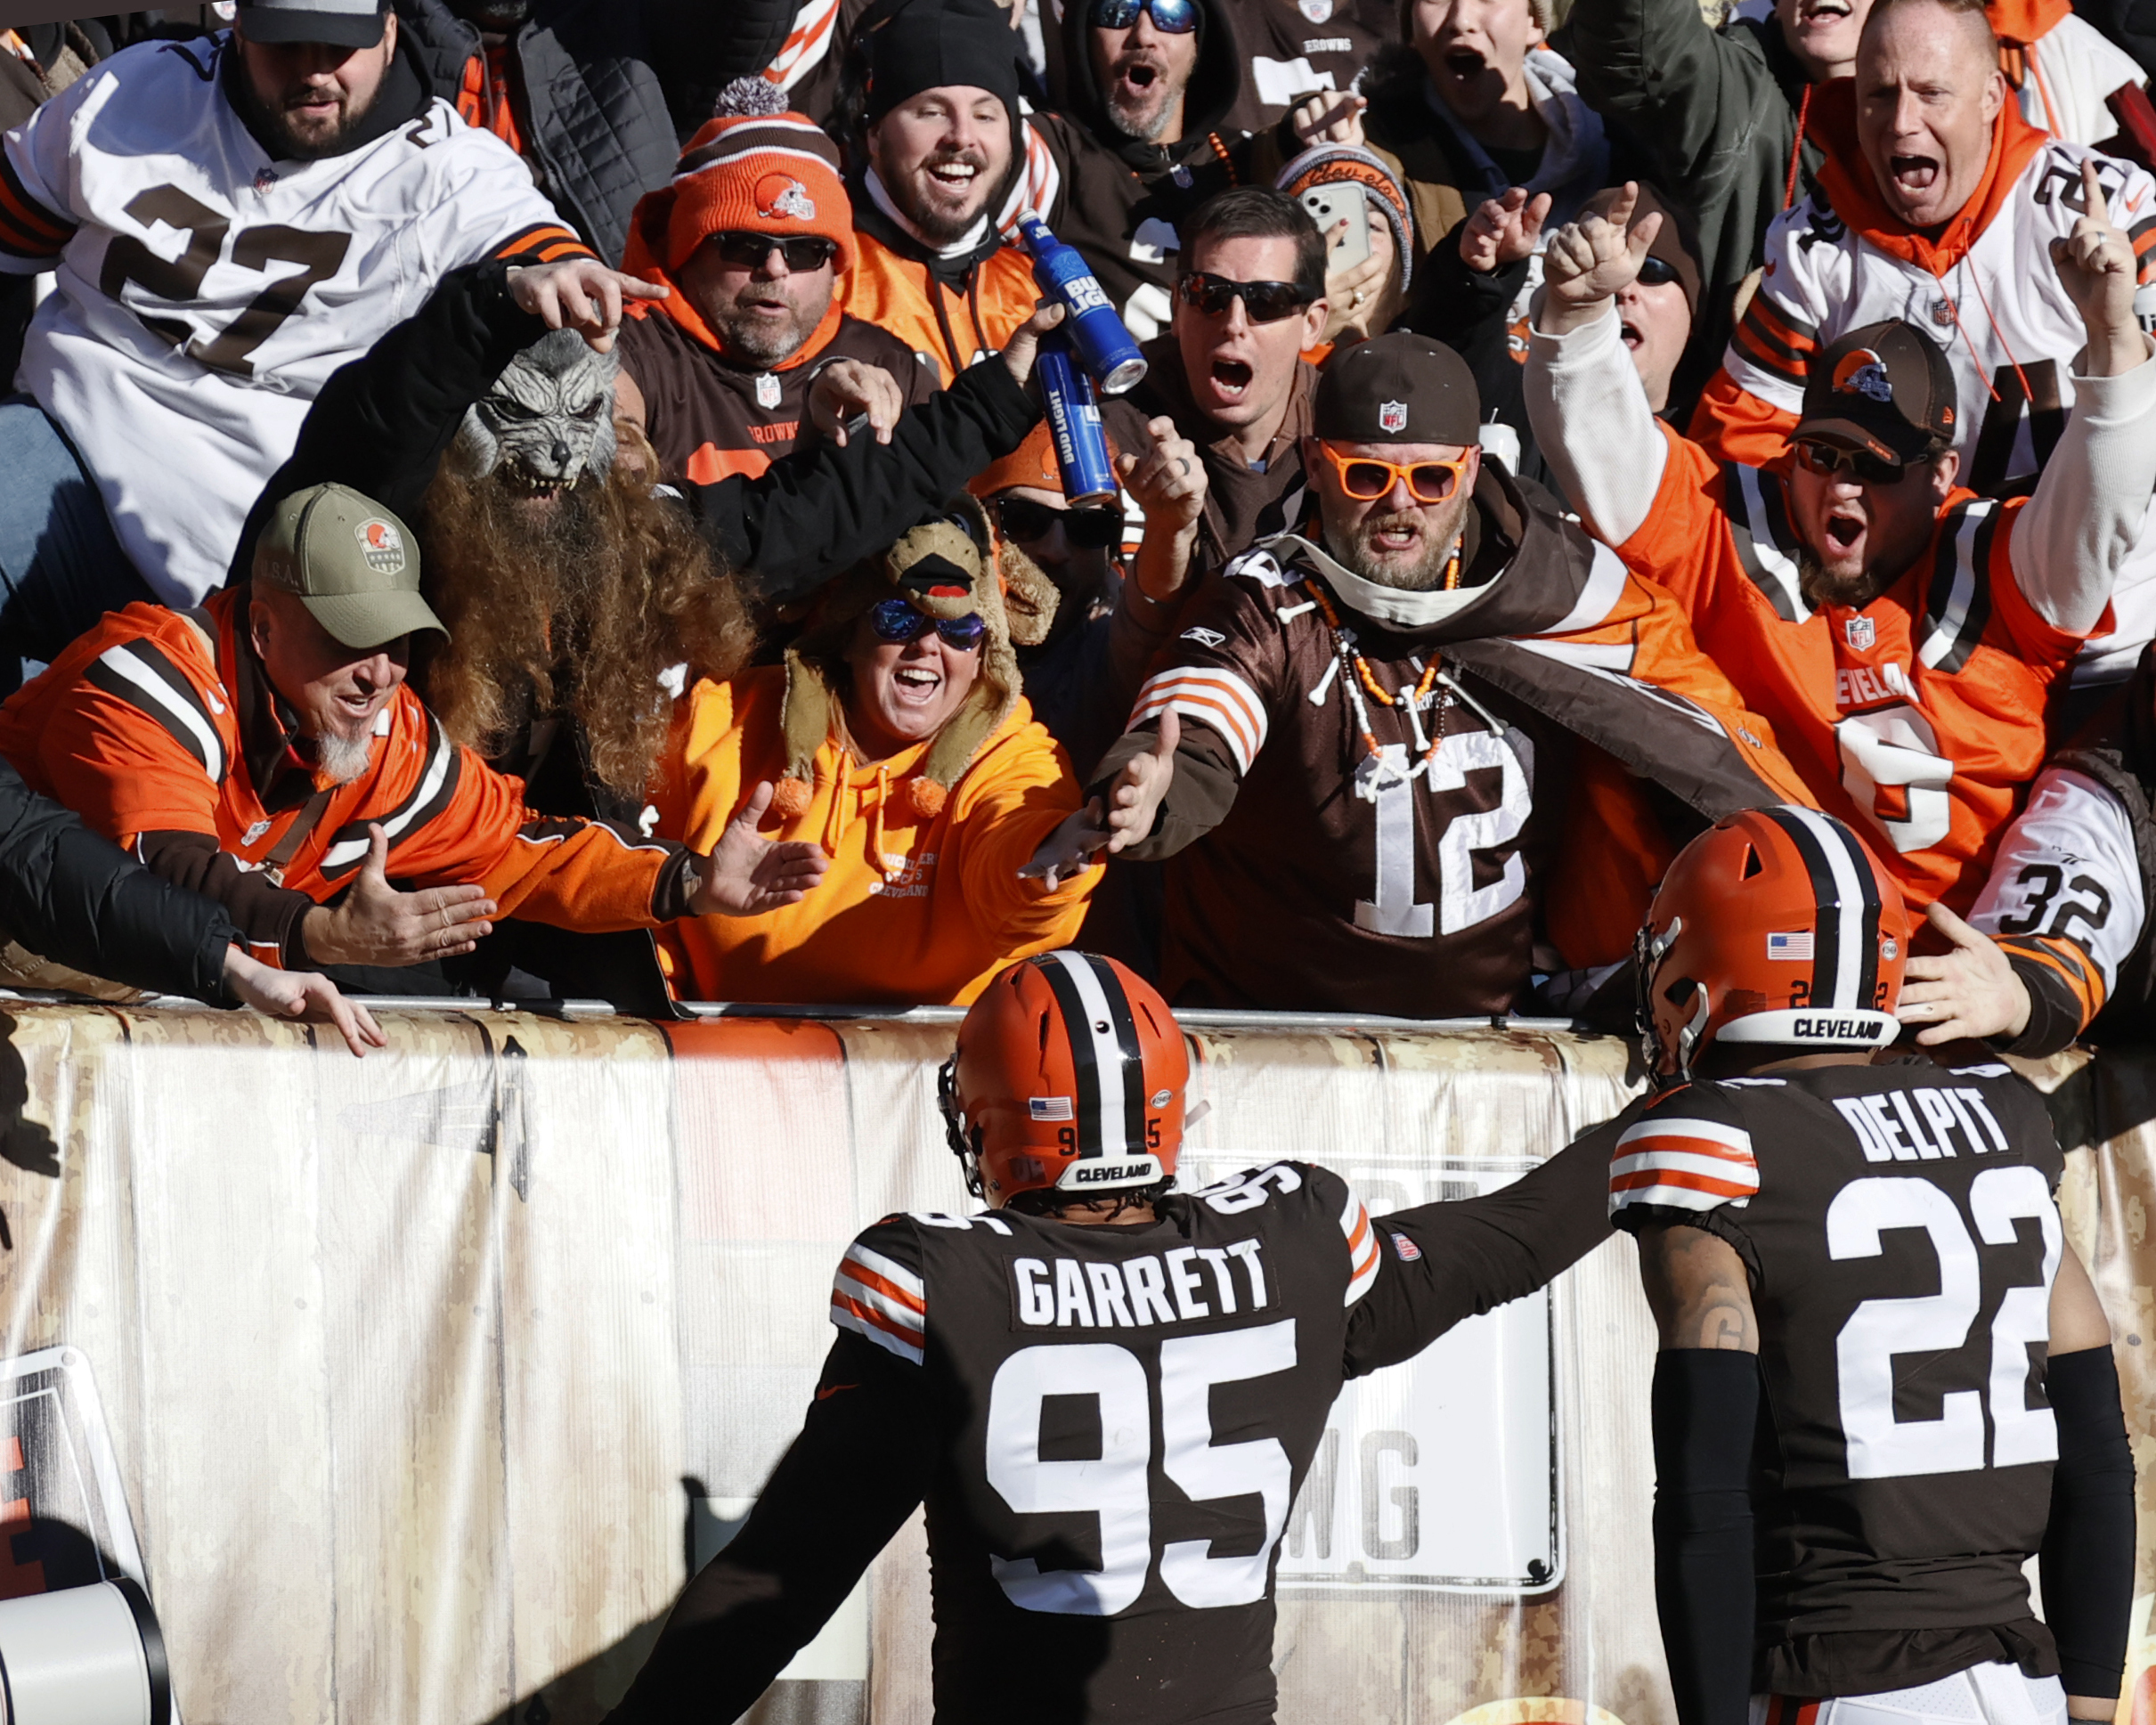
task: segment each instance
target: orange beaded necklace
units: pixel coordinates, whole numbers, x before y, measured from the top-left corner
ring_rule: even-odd
[[[1346,688],[1369,760],[1380,759],[1383,751],[1376,738],[1363,694],[1384,706],[1404,710],[1420,755],[1415,771],[1423,770],[1442,748],[1445,731],[1444,712],[1451,704],[1449,688],[1439,698],[1433,736],[1426,737],[1420,714],[1441,675],[1441,657],[1433,648],[1411,696],[1405,688],[1389,693],[1379,685],[1366,660],[1355,647],[1353,632],[1343,627],[1339,614],[1324,588],[1308,578],[1301,585],[1331,631],[1338,662],[1353,671]],[[1459,561],[1456,550],[1445,574],[1448,590],[1457,584]]]

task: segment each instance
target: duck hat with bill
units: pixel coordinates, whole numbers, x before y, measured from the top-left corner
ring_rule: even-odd
[[[1191,1073],[1183,1035],[1164,999],[1153,988],[1115,960],[1070,949],[1034,956],[1001,972],[965,1014],[954,1054],[939,1073],[939,1098],[951,1147],[965,1168],[970,1191],[998,1208],[1028,1192],[1053,1192],[1068,1200],[1163,1187],[1175,1175],[1184,1124],[1184,1091]]]
[[[851,674],[843,656],[857,620],[881,602],[900,599],[931,620],[952,622],[974,614],[982,622],[979,671],[964,701],[935,735],[905,792],[911,814],[932,818],[980,751],[1015,710],[1022,685],[1013,647],[1038,645],[1053,623],[1058,596],[1053,583],[1031,561],[1000,554],[980,501],[962,492],[900,537],[883,557],[857,566],[826,589],[808,629],[785,655],[786,673],[781,721],[786,763],[771,807],[784,819],[804,814],[812,802],[817,756],[842,712]]]
[[[1704,1051],[1716,1042],[1787,1046],[1793,1053],[1875,1049],[1893,1041],[1900,1028],[1894,1017],[1910,937],[1907,912],[1898,887],[1865,844],[1842,822],[1812,810],[1786,805],[1738,811],[1692,840],[1669,866],[1638,937],[1639,1020],[1648,1070],[1658,1086],[1689,1082]]]
[[[1788,435],[1791,443],[1817,440],[1905,466],[1927,460],[1953,446],[1957,436],[1956,380],[1946,354],[1915,325],[1892,319],[1852,330],[1828,346],[1811,362],[1797,424]]]
[[[429,630],[446,638],[448,631],[420,594],[420,561],[415,538],[398,517],[370,499],[342,484],[323,484],[297,491],[277,504],[256,543],[251,576],[257,586],[294,595],[319,624],[345,647],[364,651],[403,637]]]

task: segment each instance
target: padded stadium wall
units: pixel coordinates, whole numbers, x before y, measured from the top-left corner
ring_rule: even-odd
[[[147,1584],[165,1627],[179,1708],[191,1725],[294,1720],[394,1725],[585,1725],[622,1695],[687,1571],[736,1530],[798,1422],[832,1334],[825,1316],[832,1269],[854,1231],[890,1211],[971,1208],[935,1111],[932,1075],[952,1034],[941,1021],[729,1020],[679,1026],[446,1011],[393,1014],[390,1048],[358,1062],[303,1029],[240,1013],[7,1004],[0,1020],[0,1599],[129,1573]],[[1674,1725],[1652,1606],[1647,1395],[1654,1342],[1629,1241],[1615,1237],[1547,1291],[1461,1327],[1421,1358],[1344,1393],[1283,1542],[1278,1649],[1283,1725],[1350,1718],[1379,1725]],[[1623,1042],[1521,1029],[1414,1033],[1247,1024],[1197,1031],[1188,1168],[1200,1180],[1284,1156],[1325,1162],[1355,1181],[1374,1211],[1490,1190],[1617,1111],[1639,1086]],[[2144,1493],[2135,1670],[2121,1721],[2156,1725],[2149,1631],[2156,1301],[2156,1059],[2071,1057],[2038,1070],[2070,1148],[2066,1216],[2112,1316]],[[751,1718],[818,1725],[928,1725],[929,1598],[918,1515]]]

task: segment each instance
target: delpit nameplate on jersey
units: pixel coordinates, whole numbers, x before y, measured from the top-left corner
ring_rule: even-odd
[[[1456,1326],[1413,1360],[1348,1383],[1335,1402],[1305,1485],[1293,1503],[1280,1549],[1277,1582],[1282,1589],[1546,1592],[1560,1583],[1565,1566],[1550,1294],[1546,1289]],[[1509,1184],[1527,1168],[1478,1163],[1431,1171],[1425,1162],[1326,1159],[1367,1204],[1384,1254],[1413,1262],[1412,1241],[1403,1250],[1383,1220],[1393,1210],[1438,1200],[1472,1197]],[[1241,1172],[1251,1159],[1229,1151],[1197,1155],[1185,1145],[1178,1184],[1192,1190]],[[1488,1489],[1459,1490],[1461,1479],[1493,1483]]]

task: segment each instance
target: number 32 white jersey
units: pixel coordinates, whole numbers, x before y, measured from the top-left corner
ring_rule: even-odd
[[[466,126],[443,100],[350,152],[313,162],[271,161],[223,91],[230,36],[211,40],[138,45],[99,65],[7,136],[0,151],[0,270],[23,274],[57,267],[57,286],[33,320],[18,380],[62,427],[95,478],[122,546],[162,598],[189,606],[222,583],[247,510],[293,445],[308,405],[330,374],[417,309],[446,271],[511,252],[539,262],[585,251],[534,186],[527,167],[498,138]]]
[[[1688,1224],[1726,1239],[1745,1264],[1761,1338],[1761,1430],[1753,1462],[1761,1681],[1769,1692],[1815,1697],[1911,1687],[1992,1659],[2049,1656],[2049,1632],[2033,1620],[2021,1566],[2043,1542],[2057,1436],[2044,1391],[2050,1288],[2064,1246],[2053,1194],[2064,1163],[2038,1094],[2001,1063],[1949,1070],[1919,1058],[1684,1086],[1622,1116],[1610,1169],[1610,1207],[1618,1227]]]

